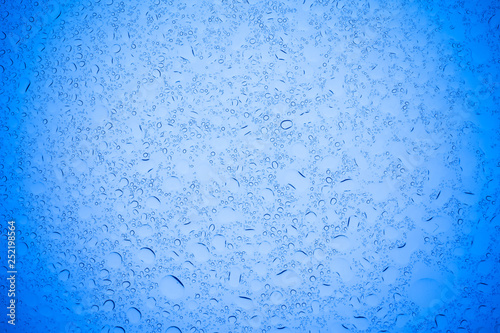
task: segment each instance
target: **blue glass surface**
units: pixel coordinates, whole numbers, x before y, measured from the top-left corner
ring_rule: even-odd
[[[496,1],[328,1],[175,1],[153,0],[18,1],[0,0],[0,200],[1,332],[187,333],[240,332],[278,333],[293,332],[500,332],[499,238],[500,226],[499,191],[500,179],[499,128],[500,7]],[[15,237],[15,265],[10,267],[8,247]],[[6,306],[15,301],[14,318]]]

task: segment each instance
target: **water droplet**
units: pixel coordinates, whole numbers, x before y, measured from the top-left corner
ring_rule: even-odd
[[[262,316],[260,315],[253,315],[248,319],[248,323],[252,328],[256,329],[260,327],[262,322]]]
[[[277,305],[282,303],[284,299],[283,295],[282,293],[278,291],[275,291],[271,294],[270,299],[271,303]]]
[[[188,247],[191,253],[193,253],[195,260],[199,262],[203,262],[207,261],[210,257],[210,253],[206,245],[202,243],[196,243],[194,244],[193,244]]]
[[[40,183],[41,182],[37,182],[32,184],[31,183],[30,188],[31,192],[35,195],[39,195],[45,192],[45,188],[44,184]]]
[[[70,276],[70,272],[67,270],[63,270],[59,273],[58,277],[60,281],[66,282],[69,278]]]
[[[153,209],[160,209],[161,207],[161,202],[159,198],[155,196],[150,196],[146,201],[146,207]]]
[[[113,268],[115,269],[120,267],[122,262],[122,257],[119,253],[115,252],[111,252],[106,258],[106,262],[108,267]]]
[[[212,240],[211,242],[211,246],[214,248],[214,252],[219,254],[224,252],[226,248],[226,240],[224,236],[222,235],[215,235]]]
[[[124,188],[124,187],[128,186],[129,182],[130,181],[126,178],[124,177],[122,178],[121,178],[119,182],[119,186],[120,188]]]
[[[131,322],[129,323],[135,324],[140,322],[142,315],[140,311],[136,308],[134,307],[132,307],[128,309],[126,314],[128,319]]]
[[[369,327],[369,321],[366,317],[360,316],[355,316],[353,320],[353,324],[356,328],[357,329],[363,331],[368,329]]]
[[[277,286],[284,288],[289,288],[287,287],[295,288],[301,285],[302,280],[301,276],[291,269],[287,269],[279,273],[275,276],[274,280]]]
[[[163,183],[161,187],[164,192],[169,193],[181,190],[182,188],[182,184],[178,177],[177,177],[171,176],[173,177],[168,177],[163,180]]]
[[[167,275],[160,281],[159,286],[160,292],[169,299],[174,300],[178,300],[184,298],[185,289],[183,283],[176,277],[172,275]]]
[[[337,235],[331,242],[331,244],[332,248],[340,252],[346,252],[351,249],[351,245],[352,245],[348,237],[344,235]]]
[[[285,120],[280,123],[280,127],[284,130],[288,130],[289,129],[293,126],[293,122],[290,120]]]
[[[112,53],[119,53],[121,50],[121,46],[117,44],[114,44],[112,47]]]
[[[410,284],[409,296],[418,306],[426,308],[432,306],[433,302],[441,297],[442,288],[439,282],[432,278],[422,278]]]
[[[336,258],[331,261],[331,270],[334,272],[338,273],[341,278],[344,282],[348,282],[352,280],[354,276],[354,274],[349,263],[346,259],[342,258]]]
[[[236,298],[235,304],[239,307],[247,311],[253,308],[254,306],[253,301],[251,298],[244,296],[240,296]]]
[[[153,264],[155,261],[156,256],[154,252],[154,251],[149,248],[145,247],[144,247],[139,250],[138,257],[144,264]]]
[[[104,311],[110,311],[114,310],[115,306],[115,305],[114,301],[110,300],[106,300],[103,304],[102,309]]]
[[[321,261],[325,259],[326,258],[326,254],[325,253],[322,249],[318,248],[314,250],[314,257],[319,261]]]
[[[145,225],[142,225],[136,229],[136,234],[141,238],[146,238],[152,236],[154,233],[154,231],[152,227],[148,224],[143,224]]]

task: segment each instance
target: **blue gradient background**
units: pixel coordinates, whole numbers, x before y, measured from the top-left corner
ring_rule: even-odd
[[[495,1],[309,1],[300,2],[216,1],[210,2],[148,1],[4,1],[0,2],[0,207],[2,284],[1,332],[394,332],[500,332],[499,263],[499,125],[500,7]],[[17,227],[17,325],[7,325],[7,221],[14,219]]]

